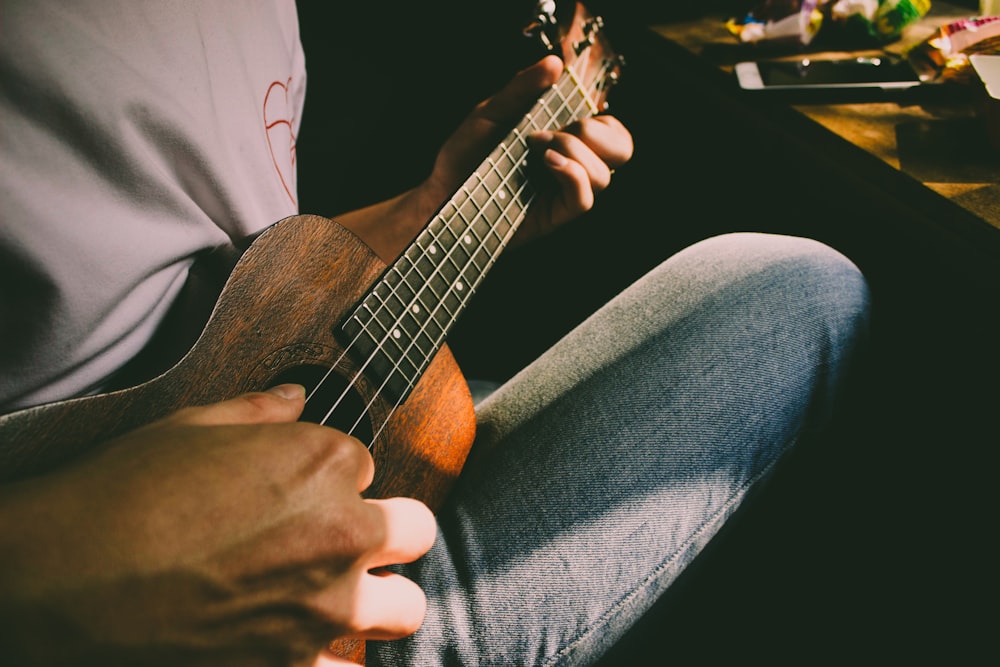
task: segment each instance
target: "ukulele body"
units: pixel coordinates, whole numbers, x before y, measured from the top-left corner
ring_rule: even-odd
[[[333,333],[336,325],[386,267],[358,237],[331,219],[301,214],[277,222],[254,241],[234,268],[198,341],[176,365],[156,378],[132,388],[29,408],[0,417],[0,481],[10,481],[47,472],[78,458],[108,439],[149,423],[183,407],[221,401],[249,391],[259,391],[296,376],[296,369],[332,369],[341,378],[358,376],[355,383],[359,399],[370,404],[370,415],[378,433],[371,445],[377,475],[367,494],[373,497],[403,495],[420,499],[435,509],[461,469],[474,437],[475,421],[469,389],[449,349],[441,347],[405,401],[394,411],[349,359]],[[376,427],[387,419],[385,429]]]

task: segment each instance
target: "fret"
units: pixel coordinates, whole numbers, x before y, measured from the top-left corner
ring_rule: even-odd
[[[572,115],[568,111],[567,107],[561,102],[554,105],[551,110],[547,110],[547,114],[542,124],[544,128],[549,129],[566,124],[561,120],[564,118],[568,118]]]
[[[477,276],[477,283],[479,277],[481,277],[491,265],[495,256],[495,255],[482,245],[476,252],[474,258],[475,265],[480,269],[480,276]]]
[[[483,175],[477,171],[475,175],[480,181],[483,189],[498,199],[505,200],[508,195],[505,182],[501,174],[497,172],[491,159],[487,157],[487,162],[490,166]]]
[[[413,274],[413,269],[411,268],[394,287],[392,298],[393,304],[392,312],[400,314],[406,311],[408,305],[412,300],[415,294],[414,287],[409,283]]]
[[[494,169],[501,175],[511,173],[519,159],[512,157],[510,150],[503,142],[488,158]]]
[[[494,195],[482,185],[482,179],[475,173],[470,177],[469,181],[475,180],[481,181],[474,186],[471,189],[470,198],[474,203],[480,214],[483,214],[484,208],[488,205]]]
[[[422,308],[431,313],[449,287],[445,281],[439,266],[435,266],[434,270],[426,280],[422,289],[417,293],[416,300]]]
[[[435,302],[438,304],[450,288],[450,283],[440,268],[434,274],[428,284],[428,289]]]
[[[478,281],[482,274],[481,272],[475,264],[472,257],[470,255],[470,260],[463,268],[460,277],[460,282],[466,287],[465,292],[467,292],[476,285],[478,284]]]
[[[414,245],[422,250],[423,258],[416,264],[418,272],[422,277],[426,276],[426,281],[431,284],[438,275],[440,260],[446,250],[429,231],[422,232],[414,242]]]
[[[401,281],[405,275],[411,271],[413,267],[412,262],[406,254],[399,257],[393,266],[391,272],[394,283],[397,278]]]
[[[480,211],[480,215],[476,221],[475,226],[480,227],[481,223],[489,226],[500,217],[502,210],[501,206],[495,194],[488,194],[485,187],[478,187],[476,190],[477,196],[482,197],[482,201],[476,201]]]
[[[385,311],[395,313],[399,313],[406,309],[406,300],[400,297],[399,292],[387,284],[383,290],[375,291],[375,299],[368,299],[364,302],[366,310],[370,312],[374,312]]]
[[[415,383],[420,374],[411,362],[401,366],[396,356],[390,356],[384,346],[384,338],[375,338],[366,330],[358,325],[356,318],[350,318],[341,329],[351,338],[352,357],[363,365],[363,371],[376,382],[381,385],[381,391],[391,396],[402,397],[406,395]]]
[[[518,132],[518,138],[529,135],[533,132],[541,130],[548,129],[547,123],[538,121],[541,120],[534,115],[530,115],[525,118],[523,128],[519,126],[515,128]]]
[[[397,321],[398,317],[396,314],[399,311],[393,311],[388,308],[379,308],[373,315],[372,319],[363,323],[365,330],[373,334],[375,338],[381,340],[388,334],[396,329],[398,325]]]
[[[522,162],[528,150],[528,144],[527,137],[536,131],[544,128],[536,124],[532,116],[528,115],[523,118],[521,122],[513,129],[508,137],[508,149],[513,157],[515,164],[515,171]]]
[[[430,234],[434,242],[438,243],[447,252],[456,239],[455,235],[451,231],[444,220],[438,215],[433,218],[427,230]]]
[[[464,307],[464,302],[461,291],[456,290],[448,293],[442,303],[442,310],[446,316],[447,322],[445,328],[446,332],[450,328],[451,324],[455,321]]]
[[[404,282],[409,283],[412,279],[417,284],[412,286],[414,289],[418,288],[421,282],[418,278],[426,278],[433,270],[433,266],[426,254],[418,245],[414,244],[406,251],[405,256],[409,263],[409,268],[404,273]],[[416,272],[417,278],[413,277]]]
[[[444,311],[440,308],[434,310],[433,316],[424,324],[424,332],[429,339],[435,342],[441,340],[451,323],[450,319]],[[427,348],[427,352],[433,352],[434,348],[432,344],[431,346]],[[439,321],[443,318],[443,322]]]
[[[452,255],[455,250],[460,244],[459,238],[445,225],[442,222],[434,239],[440,248],[441,254],[438,260],[439,271],[442,265],[447,265],[451,260]]]
[[[465,234],[461,243],[454,249],[452,254],[454,261],[458,268],[459,274],[463,278],[471,263],[473,247],[472,238],[470,234]]]
[[[428,332],[427,325],[433,320],[428,320],[417,333],[414,340],[417,363],[420,364],[420,359],[429,359],[430,357],[437,348],[439,341],[434,339]]]
[[[554,126],[563,126],[573,121],[575,117],[572,109],[566,106],[560,108],[559,112],[556,116]]]
[[[552,94],[545,97],[535,115],[540,116],[539,120],[532,116],[530,120],[535,129],[548,129],[555,126],[552,120],[556,117],[563,105],[561,100],[556,99],[556,95]]]
[[[492,232],[492,227],[489,222],[482,218],[477,218],[471,227],[471,230],[474,235],[479,246],[485,245],[491,250],[495,250],[495,236]]]
[[[468,225],[472,223],[477,218],[479,211],[475,203],[463,188],[463,192],[465,196],[465,201],[458,207],[458,212],[464,222]]]
[[[459,242],[452,251],[450,255],[448,264],[454,265],[457,272],[460,273],[467,267],[470,259],[469,249],[464,242]]]
[[[441,224],[439,236],[443,246],[447,247],[447,254],[453,252],[455,248],[460,247],[465,229],[465,226],[457,216],[457,209],[450,202],[437,217]]]
[[[566,76],[561,79],[565,85],[572,88],[575,96],[579,97],[579,103],[576,109],[576,113],[577,117],[582,117],[599,113],[599,109],[592,98],[587,92],[587,87],[580,81],[575,73],[571,70],[566,70]],[[598,77],[596,83],[595,91],[603,90],[601,87],[606,75],[610,74],[613,65],[613,61],[604,61],[602,72],[603,76]]]
[[[478,283],[478,278],[483,272],[485,265],[481,260],[482,252],[481,239],[476,238],[475,242],[471,244],[469,259],[465,270],[473,272],[473,280],[468,281],[473,284]],[[465,277],[469,278],[468,272]],[[472,238],[473,234],[468,237]]]

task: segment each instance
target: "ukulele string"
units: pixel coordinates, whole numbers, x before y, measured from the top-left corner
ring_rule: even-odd
[[[334,412],[340,405],[351,389],[358,381],[363,374],[371,360],[371,357],[352,377],[348,386],[341,394],[327,413],[321,423],[327,423]],[[364,410],[348,432],[352,435],[356,429],[362,422],[362,421],[369,412],[375,400],[384,388],[388,381],[387,378],[382,384],[375,393],[374,397],[369,401]],[[385,427],[388,420],[402,401],[398,399],[396,403],[390,410],[386,419],[379,428],[372,440],[372,444]],[[505,246],[510,237],[516,230],[516,224],[508,232],[506,238],[501,240],[502,246]],[[336,363],[324,376],[320,381],[320,385],[327,380],[336,367]],[[591,101],[586,91],[581,91],[584,100],[591,106],[591,110],[594,110]],[[431,358],[427,357],[418,370],[417,378],[429,362]],[[434,343],[434,348],[437,349],[444,337],[444,331]],[[574,113],[573,117],[576,118],[583,116],[579,113],[582,107],[578,107]],[[475,263],[475,257],[470,255],[470,260],[466,264],[466,268],[470,265]],[[564,96],[560,109],[561,112],[566,106],[566,98]],[[357,341],[357,337],[347,345],[345,352]],[[379,348],[383,348],[388,338],[384,338],[379,344]],[[408,388],[412,388],[416,381],[415,379],[408,382]],[[579,89],[579,80],[572,78],[574,85]],[[535,122],[533,117],[527,119],[538,128],[539,126]],[[310,399],[319,387],[318,384],[310,395]],[[398,370],[399,366],[397,361],[393,370]],[[525,142],[519,134],[518,139],[523,143]],[[416,267],[411,267],[409,274],[414,271]],[[593,87],[594,90],[598,90],[599,84]],[[484,270],[480,275],[480,280],[485,273]],[[456,316],[452,314],[452,324]],[[419,293],[414,297],[419,300]],[[396,324],[400,324],[400,319],[397,319]],[[510,173],[505,180],[514,174]],[[476,218],[475,216],[472,221],[475,222]],[[415,341],[410,345],[411,349]],[[341,360],[344,358],[342,354]],[[426,325],[420,329],[423,329]]]
[[[424,277],[414,265],[409,269],[405,275],[401,274],[404,284],[409,276],[416,272],[425,284],[420,290],[415,292],[413,297],[401,312],[405,313],[417,302],[426,307],[421,298],[425,291],[429,290],[429,279],[436,274],[440,276],[440,268],[435,268],[430,277]],[[347,387],[328,411],[321,423],[326,424],[350,391],[362,376],[374,357],[369,357],[351,379]],[[372,406],[385,388],[391,372],[373,394],[363,410],[348,432],[353,435],[354,431],[359,427],[364,419],[370,412]],[[457,318],[458,314],[448,312],[450,319],[446,327],[442,327],[442,333],[433,339],[432,348],[438,349],[445,336],[446,332]],[[488,271],[490,264],[485,267],[480,267],[476,264],[474,252],[461,267],[460,274],[474,264],[479,271],[481,278]],[[373,436],[370,448],[387,424],[388,420],[401,403],[398,399],[389,411],[386,418]],[[448,310],[442,299],[438,299],[438,304],[431,313],[430,317],[427,322],[420,327],[419,333],[426,333],[427,323],[443,309]],[[425,355],[425,359],[417,366],[415,377],[419,376],[426,367],[430,360],[429,356]],[[516,229],[516,222],[501,241],[501,248],[505,247],[511,235]],[[526,183],[522,183],[518,188],[512,201],[507,204],[508,209],[516,201],[516,197],[524,190]],[[401,325],[403,316],[401,313],[387,330],[391,331]],[[363,332],[359,332],[345,347],[345,352],[355,345]],[[378,344],[378,349],[385,348],[391,334],[387,333]],[[407,348],[402,351],[404,355],[408,354],[416,344],[415,336]],[[481,212],[466,223],[469,228],[482,217]],[[328,379],[335,368],[330,368],[320,381],[320,385]],[[513,170],[503,177],[503,185],[516,174]],[[521,135],[517,133],[516,137],[524,148],[528,145]],[[407,379],[407,391],[415,385],[416,379]],[[452,261],[453,247],[445,256],[445,260]],[[391,371],[400,371],[399,362],[395,362]],[[467,294],[471,295],[477,284],[471,285]],[[439,233],[434,240],[440,241],[441,237]],[[319,385],[313,390],[313,394],[319,389]],[[478,238],[478,234],[472,229],[473,234]],[[460,305],[464,306],[464,301]],[[479,239],[481,243],[483,239]]]
[[[503,248],[505,248],[511,237],[515,233],[524,213],[534,197],[534,193],[530,193],[525,199],[524,204],[519,212],[515,215],[515,219],[504,236],[500,238],[500,245],[494,256],[490,257],[485,267],[479,267],[475,260],[475,253],[471,254],[463,270],[474,264],[479,271],[479,276],[476,282],[466,294],[465,299],[470,298],[479,282],[485,275]],[[558,83],[549,94],[551,96],[558,96],[560,99],[559,107],[556,113],[551,115],[549,119],[541,125],[536,122],[536,118],[540,113],[544,105],[540,105],[537,112],[526,115],[524,122],[533,126],[536,130],[546,129],[562,111],[566,110],[571,97],[566,96],[562,91],[558,89]],[[407,274],[417,271],[420,278],[424,278],[424,286],[414,295],[413,299],[408,306],[413,305],[417,302],[425,307],[426,305],[420,297],[426,291],[432,291],[430,279],[436,273],[440,273],[440,269],[435,269],[430,276],[424,276],[418,272],[413,266]],[[527,188],[529,184],[527,177],[522,177],[521,183],[517,187],[512,198],[501,211],[502,216],[510,222],[510,218],[507,214],[507,210],[517,202],[519,197]],[[432,349],[435,350],[439,349],[446,335],[448,329],[454,322],[458,314],[447,312],[451,320],[447,327],[442,327],[442,332],[438,335],[437,339],[432,341]],[[417,371],[413,380],[409,380],[407,390],[411,389],[415,384],[417,378],[419,378],[424,369],[430,362],[431,356],[425,354],[421,363],[417,367]],[[365,411],[354,425],[352,429],[357,427],[371,408],[377,398],[388,382],[388,377],[382,384],[367,405]],[[420,333],[425,333],[426,326],[437,314],[442,308],[448,310],[446,305],[443,299],[438,298],[435,310],[431,312],[430,316],[425,324],[420,327]],[[580,105],[576,109],[571,111],[571,117],[578,118],[582,116],[581,111],[585,106],[590,106],[592,110],[592,105],[586,91],[581,91],[581,95],[585,103]],[[510,136],[514,140],[524,149],[528,146],[524,133],[516,127],[512,132]],[[481,209],[473,217],[471,221],[464,221],[468,229],[478,238],[478,235],[473,228],[476,221],[484,217]],[[506,185],[506,182],[518,174],[517,170],[511,170],[507,175],[502,177],[501,185]],[[409,345],[403,352],[404,355],[408,354],[412,348],[416,345],[417,337],[414,337]],[[373,438],[373,443],[384,429],[388,422],[388,418],[384,421]],[[401,403],[402,399],[398,399],[388,413],[389,417],[394,413]],[[577,80],[573,79],[572,81],[575,87],[579,88],[579,84]],[[398,370],[399,366],[398,363],[394,365],[394,370]],[[388,340],[388,336],[382,340],[382,344]],[[495,229],[491,228],[489,233],[495,233]],[[445,259],[450,261],[450,257],[446,255]],[[490,169],[494,168],[494,164],[490,164]],[[400,324],[401,318],[394,324]],[[472,195],[467,190],[465,195]],[[475,174],[479,174],[480,170],[476,170]],[[483,183],[482,177],[479,177],[480,182]],[[504,148],[504,153],[510,149]],[[492,201],[495,195],[490,197]],[[484,240],[480,238],[480,243]],[[440,240],[439,236],[436,240]]]
[[[432,342],[432,349],[439,350],[448,332],[460,313],[452,313],[443,300],[439,299],[438,304],[432,312],[428,322],[432,319],[436,319],[436,315],[443,309],[447,315],[448,323]],[[500,238],[497,254],[505,248],[511,237],[516,231],[520,222],[519,218],[523,219],[523,212],[534,198],[534,194],[530,193],[520,201],[524,202],[521,212],[516,214],[513,221],[506,215],[507,209],[502,210],[503,216],[511,223],[511,227],[504,236]],[[527,188],[528,184],[526,178],[514,191],[514,199],[506,205],[508,210]],[[417,370],[416,377],[418,379],[433,357],[429,355],[424,355],[423,360]],[[497,257],[492,257],[485,268],[481,269],[480,280],[492,265]],[[388,418],[380,427],[373,437],[373,443],[388,424]],[[403,399],[398,399],[389,411],[389,418],[401,404]],[[468,289],[466,299],[470,298],[478,285],[478,281]],[[475,263],[475,256],[471,256],[464,269]],[[415,387],[416,379],[408,381],[408,389]],[[419,328],[421,333],[426,333],[427,322]],[[417,342],[413,341],[404,353],[408,353]],[[367,403],[366,410],[370,409],[374,402],[374,398]],[[515,175],[513,171],[504,180],[505,182]],[[387,380],[379,388],[380,392],[385,386]],[[464,306],[465,300],[460,305],[458,311]],[[473,222],[481,216],[477,215]],[[439,269],[435,269],[435,273],[439,273]],[[415,298],[419,300],[419,293]]]
[[[579,92],[583,101],[570,115],[574,120],[585,116],[580,112],[585,108],[592,113],[596,111],[589,94],[603,90],[598,76],[589,91],[583,88],[580,81],[568,66],[564,71],[569,75],[563,79],[569,80]],[[375,356],[370,356],[360,368],[355,371],[349,380],[347,386],[336,399],[323,418],[319,423],[326,424],[345,399],[363,376],[364,372]],[[340,356],[326,372],[306,398],[306,402],[313,398],[324,384],[341,364],[351,348],[356,344],[362,332],[360,332],[356,337],[345,346],[344,350]],[[353,435],[370,411],[375,402],[387,384],[390,373],[375,392],[347,433]],[[385,418],[373,434],[371,443],[368,443],[368,449],[372,447],[387,425],[391,417],[402,402],[400,397],[389,410]],[[457,313],[450,313],[450,322],[433,342],[433,349],[437,351],[442,343],[448,330],[457,317]],[[404,396],[413,386],[431,360],[430,356],[426,355],[424,361],[419,364],[415,378],[407,381],[407,392],[403,392]],[[500,241],[500,251],[504,248],[513,234],[517,229],[520,220],[515,220],[506,234]],[[558,111],[563,111],[567,107],[568,99],[557,89],[564,81],[560,81],[552,87],[552,95],[559,94],[562,101]],[[534,197],[534,193],[530,193],[521,211],[514,218],[523,218],[524,212]],[[477,282],[482,279],[497,257],[493,256],[485,269],[481,270]],[[525,148],[527,144],[522,134],[515,129],[513,133],[517,139]],[[535,123],[535,119],[530,113],[524,118],[538,129],[547,129]],[[527,178],[518,187],[516,195],[520,195],[527,186]],[[465,264],[463,270],[476,263],[474,253]],[[388,333],[378,344],[377,349],[384,349],[385,343],[389,340]],[[414,300],[419,300],[420,295],[429,288],[429,282],[414,296]],[[504,183],[514,176],[516,170],[511,170],[503,179]],[[397,318],[393,327],[388,328],[389,332],[402,322],[402,313]],[[434,315],[443,307],[447,310],[442,299],[435,309]],[[417,343],[415,337],[404,353],[408,353],[411,348]],[[482,215],[480,211],[473,218],[468,228]],[[415,271],[419,274],[415,266],[411,266],[407,273],[408,276]],[[472,286],[467,294],[466,299],[470,297],[476,286]],[[399,371],[399,362],[395,362],[393,371]],[[558,114],[553,114],[548,123],[551,124]],[[508,209],[516,200],[516,196],[507,205]],[[421,328],[421,333],[425,332],[426,322]],[[501,212],[506,218],[506,208]],[[439,273],[440,269],[436,268],[433,273]],[[454,248],[448,252],[449,256]],[[464,300],[460,305],[464,306]]]

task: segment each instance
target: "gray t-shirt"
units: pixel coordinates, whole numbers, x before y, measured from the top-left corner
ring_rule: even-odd
[[[185,281],[194,254],[242,238],[296,212],[295,144],[305,92],[305,69],[294,0],[13,0],[0,3],[0,288],[0,411],[98,390],[106,378],[144,347]]]

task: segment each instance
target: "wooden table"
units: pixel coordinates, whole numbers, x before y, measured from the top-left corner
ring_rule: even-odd
[[[820,104],[791,104],[797,111],[897,170],[911,177],[993,227],[1000,228],[1000,147],[991,146],[985,134],[985,127],[977,112],[975,92],[955,100],[945,99],[888,101],[857,103]],[[776,55],[738,42],[725,27],[725,17],[716,15],[695,20],[652,26],[654,32],[731,76],[732,65],[740,60],[770,57]],[[927,38],[939,25],[968,16],[968,11],[935,2],[930,13],[918,23],[907,28],[901,40],[886,47],[885,51],[898,54]],[[818,57],[843,56],[846,52],[812,51]],[[762,97],[771,94],[746,91],[745,95]]]

